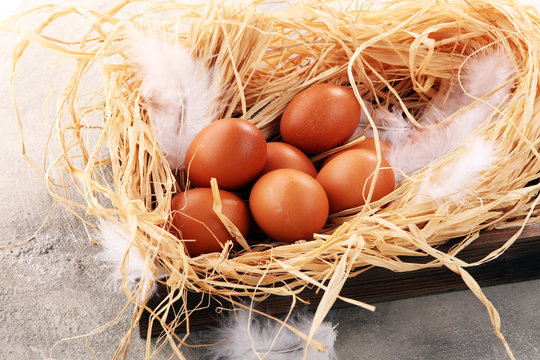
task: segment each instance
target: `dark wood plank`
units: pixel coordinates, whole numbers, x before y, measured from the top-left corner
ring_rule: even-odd
[[[426,269],[402,273],[397,273],[383,268],[372,268],[358,276],[348,279],[340,294],[345,297],[369,303],[464,289],[467,287],[458,275],[445,268]],[[471,267],[467,269],[481,286],[485,286],[540,278],[540,226],[533,225],[526,228],[513,245],[498,258],[480,266]],[[481,259],[492,251],[495,250],[517,232],[515,228],[485,232],[458,255],[459,258],[470,263]],[[195,329],[216,324],[219,318],[215,308],[223,305],[212,300],[205,294],[189,293],[187,300],[187,308],[192,308],[202,300],[208,303],[208,307],[193,314],[190,318],[190,328]],[[258,309],[270,314],[281,314],[287,312],[291,305],[290,297],[271,296],[257,305]],[[317,307],[323,293],[307,288],[301,293],[300,297],[310,304],[297,304],[298,307],[313,309]],[[148,306],[155,310],[167,293],[165,288],[160,288],[157,294],[149,300]],[[146,337],[150,313],[145,312],[139,322],[140,336]],[[155,321],[152,328],[152,335],[158,336],[163,330]],[[440,247],[446,251],[459,240],[454,240]],[[339,299],[333,307],[351,306]],[[175,310],[182,304],[175,304]]]

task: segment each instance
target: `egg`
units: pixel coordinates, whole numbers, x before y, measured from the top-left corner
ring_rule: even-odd
[[[329,161],[345,151],[356,149],[366,149],[371,151],[376,152],[376,142],[374,138],[366,138],[365,140],[346,149],[342,150],[327,157],[323,163],[322,167]],[[382,140],[379,140],[381,148],[381,152],[382,156],[387,157],[391,149],[391,145],[387,142]]]
[[[209,187],[211,177],[216,178],[218,185],[221,189],[232,190],[238,189],[254,180],[263,168],[266,161],[266,140],[261,131],[254,125],[243,119],[228,118],[215,121],[203,129],[194,139],[188,148],[185,161],[187,174],[191,182],[199,187]]]
[[[237,242],[234,237],[230,235],[227,229],[213,210],[214,199],[211,188],[196,188],[180,193],[173,197],[171,204],[170,231],[179,238],[185,240],[184,244],[192,258],[204,253],[220,252],[226,241],[231,239],[235,245]],[[222,213],[232,221],[245,238],[248,235],[251,219],[248,207],[237,195],[224,190],[219,190],[219,194],[222,204]]]
[[[266,162],[261,173],[261,175],[273,170],[282,169],[294,169],[302,171],[313,177],[317,176],[317,171],[314,165],[304,153],[292,145],[280,142],[269,142],[267,145],[267,153]]]
[[[291,144],[308,154],[317,154],[333,148],[342,144],[350,138],[358,126],[361,116],[361,107],[353,92],[349,88],[334,84],[318,84],[304,90],[294,97],[285,109],[280,122],[280,131],[284,142]]]
[[[332,213],[359,206],[364,205],[369,193],[373,178],[374,172],[378,163],[378,159],[375,151],[364,149],[355,149],[345,151],[329,161],[320,170],[316,178],[324,189],[328,197],[330,206],[330,212]],[[373,201],[379,200],[394,190],[395,184],[394,174],[388,162],[382,156],[381,161],[381,167],[379,170],[371,199]]]
[[[294,169],[279,169],[267,173],[258,179],[252,188],[249,199],[249,205],[253,218],[262,231],[275,240],[290,243],[300,239],[311,239],[313,235],[321,230],[327,221],[329,208],[327,197],[322,186],[311,176],[301,171]]]

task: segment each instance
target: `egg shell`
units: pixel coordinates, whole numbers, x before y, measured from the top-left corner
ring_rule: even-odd
[[[173,197],[171,204],[171,232],[181,239],[195,241],[183,241],[191,257],[197,256],[204,253],[221,252],[224,244],[227,240],[231,240],[237,245],[236,239],[230,235],[227,229],[213,210],[214,199],[211,188],[198,188],[188,190]],[[232,221],[245,238],[248,234],[251,220],[249,210],[246,204],[236,195],[224,190],[219,190],[222,206],[222,213]]]
[[[349,88],[334,84],[318,84],[304,90],[294,97],[287,107],[282,115],[280,126],[281,136],[285,142],[295,146],[307,154],[317,154],[333,148],[342,144],[350,138],[358,126],[361,116],[361,107],[353,92]]]
[[[194,139],[188,149],[185,162],[188,176],[191,182],[199,187],[209,187],[211,177],[216,178],[218,185],[221,189],[232,190],[238,189],[252,181],[263,169],[266,159],[266,141],[263,134],[257,127],[245,120],[229,118],[215,121],[203,129]]]
[[[322,165],[323,167],[329,161],[345,151],[356,149],[366,149],[371,151],[376,152],[376,142],[374,138],[366,138],[365,140],[346,149],[342,150],[327,157],[324,161]],[[387,142],[383,140],[379,140],[380,143],[382,156],[386,157],[390,153],[391,145]]]
[[[359,206],[364,205],[369,193],[373,178],[374,172],[378,163],[378,159],[375,151],[364,149],[356,149],[345,151],[334,158],[321,168],[316,178],[322,185],[329,199],[331,213]],[[395,184],[394,173],[386,159],[382,156],[381,161],[381,167],[379,170],[371,199],[373,201],[379,200],[394,190]]]
[[[254,219],[257,224],[264,232],[275,240],[291,243],[300,239],[311,239],[313,235],[321,230],[327,221],[329,208],[327,197],[321,185],[311,176],[301,171],[294,169],[278,169],[263,175],[254,185],[250,194],[249,205]]]
[[[266,162],[262,171],[261,175],[277,169],[295,169],[304,172],[313,177],[317,176],[317,171],[314,165],[304,153],[292,145],[280,142],[269,142],[267,145],[267,153]]]

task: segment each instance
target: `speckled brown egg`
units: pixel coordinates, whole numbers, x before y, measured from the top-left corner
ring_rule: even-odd
[[[266,234],[276,240],[291,243],[300,239],[310,239],[324,227],[328,217],[328,200],[323,188],[313,177],[301,171],[294,169],[280,169],[269,172],[257,180],[250,193],[249,204],[254,220]]]
[[[317,171],[314,165],[304,153],[295,147],[289,144],[280,142],[269,142],[267,145],[267,156],[265,165],[261,173],[261,175],[274,170],[281,169],[295,169],[304,172],[313,177],[317,176]]]
[[[345,151],[356,149],[366,149],[371,151],[376,152],[376,142],[374,138],[366,138],[365,140],[348,148],[333,154],[327,157],[323,163],[323,167],[329,161]],[[379,139],[381,150],[382,156],[387,157],[391,150],[391,146],[388,142]]]
[[[228,118],[215,121],[203,129],[194,139],[188,149],[185,161],[187,174],[192,183],[200,187],[210,187],[210,178],[215,177],[219,187],[223,189],[232,190],[238,189],[252,181],[263,169],[266,159],[266,140],[261,131],[254,125],[243,119]]]
[[[295,146],[307,154],[317,154],[333,148],[342,144],[349,139],[356,129],[359,123],[361,115],[361,107],[354,94],[349,88],[334,84],[318,84],[304,90],[294,97],[283,113],[280,124],[280,130],[282,137],[285,142]]]
[[[347,150],[338,155],[321,168],[316,178],[322,185],[328,197],[330,206],[330,212],[332,213],[359,206],[364,205],[368,196],[378,162],[377,154],[371,150],[361,149]],[[383,156],[372,195],[371,201],[379,200],[394,190],[395,183],[394,174],[389,164]]]
[[[220,220],[213,210],[214,199],[210,188],[196,188],[178,194],[172,199],[171,206],[170,231],[183,241],[191,257],[197,256],[204,253],[220,252],[226,241],[231,239],[235,245],[237,242]],[[245,238],[250,228],[250,214],[247,205],[237,196],[227,191],[218,190],[222,204],[222,213],[232,221]]]

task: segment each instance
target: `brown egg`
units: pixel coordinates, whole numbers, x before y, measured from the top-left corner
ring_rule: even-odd
[[[279,169],[267,173],[257,180],[252,189],[249,200],[249,204],[254,220],[265,233],[276,240],[291,243],[300,239],[311,239],[314,233],[319,232],[326,222],[328,215],[328,199],[321,185],[310,175],[295,169]]]
[[[343,152],[323,166],[316,178],[320,182],[327,194],[330,205],[330,212],[335,212],[359,206],[364,205],[369,193],[372,182],[374,172],[378,162],[377,156],[374,151],[363,149],[355,149]],[[394,190],[394,174],[388,162],[383,157],[381,160],[381,168],[378,173],[372,196],[370,201],[375,201],[380,199]]]
[[[313,164],[305,154],[293,146],[289,144],[278,142],[269,142],[267,145],[267,153],[266,162],[262,171],[261,175],[273,170],[282,169],[296,169],[306,173],[314,178],[318,174]]]
[[[280,129],[282,137],[284,141],[295,146],[307,154],[313,154],[320,153],[340,145],[350,138],[356,129],[361,117],[361,107],[354,94],[350,89],[339,85],[331,84],[318,84],[300,92],[287,106],[281,118]]]
[[[215,121],[203,129],[195,138],[188,149],[185,162],[189,179],[195,185],[201,187],[210,187],[210,178],[215,177],[220,188],[230,190],[237,189],[249,183],[261,172],[266,160],[266,142],[262,133],[257,127],[245,120],[229,118]]]
[[[183,242],[192,258],[204,253],[219,252],[223,249],[220,243],[224,245],[227,240],[231,240],[236,244],[236,240],[230,234],[213,210],[213,197],[211,188],[196,188],[178,194],[172,199],[171,208],[171,232],[181,239],[187,240]],[[239,197],[227,191],[219,190],[220,197],[222,202],[222,213],[230,219],[244,237],[248,234],[250,226],[250,216],[248,207]]]
[[[376,143],[374,138],[366,138],[365,140],[359,143],[348,148],[333,154],[327,157],[324,161],[322,165],[323,167],[329,161],[345,151],[356,149],[366,149],[371,151],[376,152]],[[385,141],[379,139],[380,143],[382,156],[387,157],[391,149],[391,145]]]

